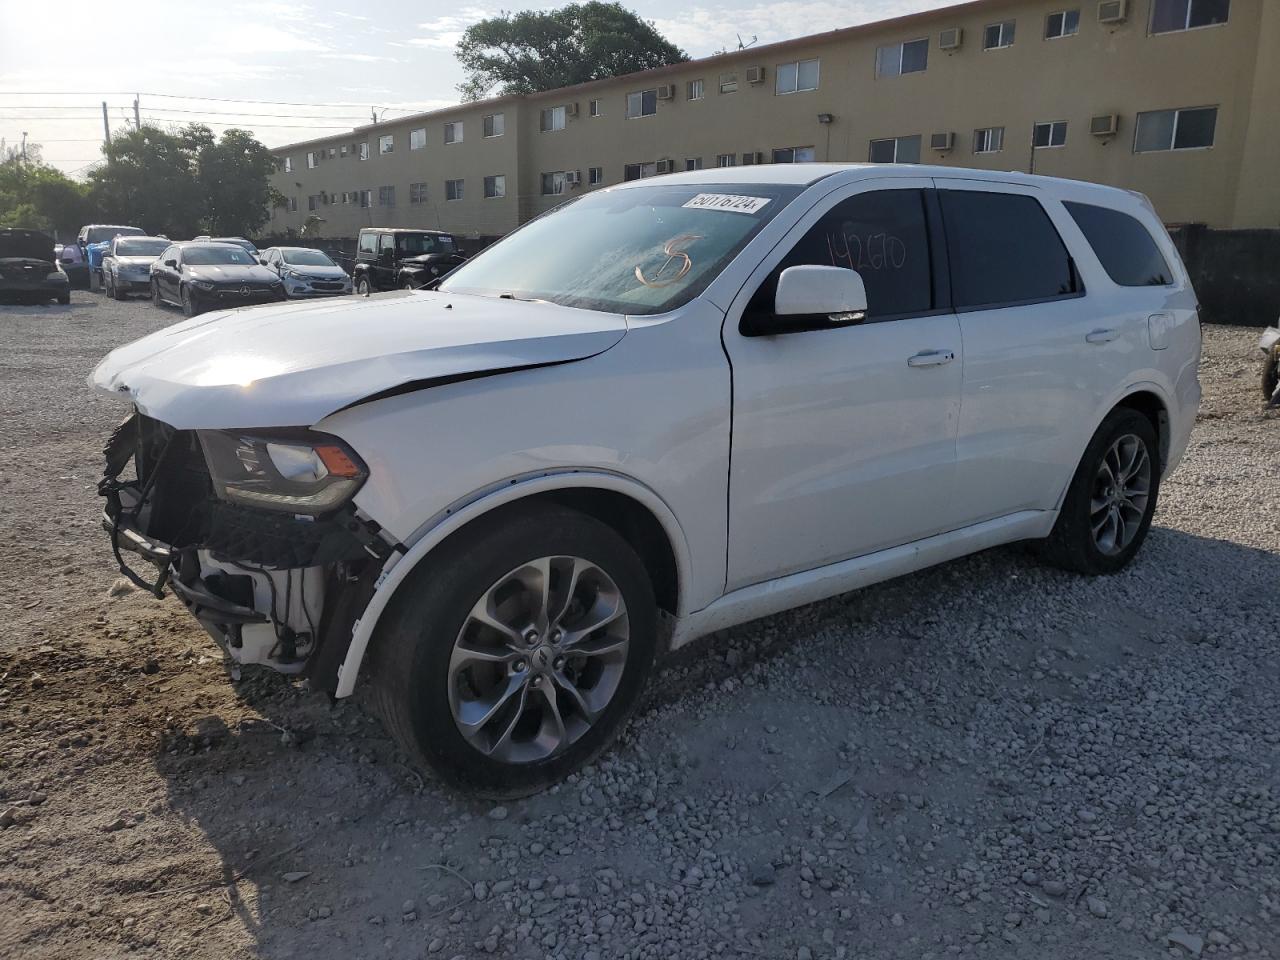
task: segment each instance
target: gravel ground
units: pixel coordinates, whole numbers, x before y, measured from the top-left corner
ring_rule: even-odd
[[[1046,959],[1280,955],[1280,666],[1276,642],[1280,541],[1280,416],[1261,411],[1255,329],[1207,328],[1204,403],[1185,463],[1166,485],[1151,536],[1135,564],[1119,576],[1090,581],[1039,566],[1019,547],[1000,549],[715,636],[666,663],[620,744],[580,777],[530,800],[500,808],[456,798],[410,770],[360,703],[335,705],[274,675],[249,671],[232,686],[212,646],[175,603],[120,589],[96,518],[99,445],[121,410],[88,394],[83,378],[106,349],[178,319],[176,313],[75,292],[71,308],[1,308],[0,610],[8,623],[0,649],[0,957],[310,957],[787,958],[991,956]]]

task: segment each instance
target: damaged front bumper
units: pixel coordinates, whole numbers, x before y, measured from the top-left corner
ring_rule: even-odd
[[[323,516],[298,515],[229,502],[218,497],[195,431],[181,431],[136,413],[116,430],[105,449],[106,465],[98,491],[107,500],[102,519],[122,574],[159,598],[167,587],[178,597],[235,664],[261,664],[286,674],[306,676],[319,688],[334,691],[353,625],[371,596],[377,576],[396,548],[377,525],[348,504]]]

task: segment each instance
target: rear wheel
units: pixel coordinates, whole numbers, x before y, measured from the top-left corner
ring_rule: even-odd
[[[651,668],[656,646],[656,608],[650,581],[638,556],[618,534],[597,520],[570,510],[550,506],[502,510],[481,520],[418,567],[401,587],[380,631],[374,664],[376,698],[389,730],[413,760],[430,767],[451,785],[487,796],[519,797],[538,791],[585,765],[611,742],[631,712]]]
[[[1129,563],[1145,539],[1157,503],[1160,474],[1158,445],[1155,430],[1146,416],[1135,410],[1122,407],[1110,413],[1093,437],[1069,487],[1053,531],[1041,550],[1046,559],[1064,568],[1086,574],[1105,574],[1119,571]]]
[[[356,287],[356,291],[358,295],[367,297],[371,295],[372,290],[367,276],[363,275],[357,280]]]
[[[57,302],[61,305],[69,305],[71,301],[70,292],[69,290],[64,292],[59,293],[57,297]]]

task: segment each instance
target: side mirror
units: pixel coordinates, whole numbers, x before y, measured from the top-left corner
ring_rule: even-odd
[[[171,268],[177,268],[177,263],[176,259],[168,259],[164,261],[164,265]]]
[[[867,304],[865,286],[857,271],[841,267],[812,265],[800,265],[785,269],[780,275],[775,296],[774,312],[779,317],[813,318],[822,315],[833,325],[858,322],[866,318]]]

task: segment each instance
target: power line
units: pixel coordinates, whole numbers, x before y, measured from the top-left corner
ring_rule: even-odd
[[[274,101],[243,98],[210,97],[131,91],[104,92],[100,91],[26,91],[0,90],[0,96],[105,96],[135,96],[211,102],[259,104],[277,106],[325,107],[340,108],[361,107],[361,103],[348,101],[339,103]],[[394,111],[416,112],[419,108],[403,107],[405,108],[392,107]]]
[[[165,113],[188,114],[219,116],[235,116],[255,118],[317,119],[357,121],[367,119],[364,115],[298,114],[252,113],[237,111],[203,110],[190,110],[175,108],[159,108]],[[0,110],[27,110],[42,109],[57,110],[62,112],[83,111],[94,113],[98,112],[98,107],[63,106],[54,104],[43,104],[19,107],[0,105]],[[8,119],[48,119],[41,117],[31,117],[21,116]]]

